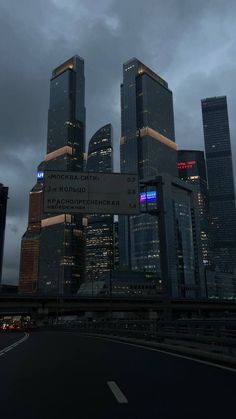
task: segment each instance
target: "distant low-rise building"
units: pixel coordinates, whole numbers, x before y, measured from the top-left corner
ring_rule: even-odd
[[[163,285],[161,279],[157,277],[155,273],[138,272],[130,271],[113,271],[109,274],[105,275],[104,276],[103,280],[95,281],[88,281],[83,284],[82,285],[79,290],[78,295],[83,296],[97,296],[110,295],[118,297],[147,296],[154,296],[161,295],[163,290]]]
[[[18,287],[17,285],[7,284],[3,284],[1,285],[0,286],[0,293],[5,294],[17,294],[18,292]]]
[[[217,271],[205,270],[205,276],[207,287],[207,292],[208,298],[213,299],[225,299],[236,300],[236,273],[230,273]]]

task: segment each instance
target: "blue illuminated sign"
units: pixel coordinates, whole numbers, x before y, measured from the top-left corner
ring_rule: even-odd
[[[155,202],[157,197],[157,195],[156,191],[146,191],[148,192],[144,192],[140,193],[140,203],[153,202]]]
[[[44,177],[44,172],[42,171],[38,171],[37,174],[37,179],[43,179]]]

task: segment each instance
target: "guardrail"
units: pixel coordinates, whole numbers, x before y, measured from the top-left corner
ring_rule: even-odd
[[[151,320],[115,320],[99,321],[76,321],[59,324],[53,327],[71,330],[75,330],[84,333],[113,336],[152,342],[171,345],[177,347],[184,347],[232,357],[236,359],[236,321],[191,321],[163,322]]]

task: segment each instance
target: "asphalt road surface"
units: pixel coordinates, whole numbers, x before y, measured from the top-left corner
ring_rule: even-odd
[[[236,410],[235,405],[236,373],[228,370],[161,353],[157,351],[99,338],[82,336],[76,333],[60,332],[33,332],[29,336],[22,333],[0,334],[0,419],[55,419],[154,419],[196,419],[221,419],[234,418]]]

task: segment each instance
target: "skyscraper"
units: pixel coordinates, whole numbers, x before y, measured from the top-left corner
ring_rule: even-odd
[[[0,284],[1,286],[2,274],[3,259],[4,245],[5,230],[6,218],[7,205],[8,191],[8,187],[5,187],[1,182],[0,185]]]
[[[201,252],[199,220],[199,213],[197,207],[197,195],[193,186],[177,178],[167,174],[164,174],[143,182],[140,200],[141,210],[147,210],[152,212],[152,217],[158,220],[159,232],[161,274],[158,282],[161,286],[164,292],[165,297],[196,298],[205,296],[205,287],[203,271],[203,266],[201,262]]]
[[[96,172],[113,173],[113,132],[111,124],[107,124],[99,129],[92,137],[89,143],[87,161],[87,171],[92,172]]]
[[[177,146],[175,142],[174,117],[172,93],[169,89],[167,82],[134,57],[123,65],[123,82],[121,86],[121,173],[138,173],[140,179],[153,178],[163,172],[177,177]],[[155,272],[159,273],[161,269],[160,264],[160,245],[157,219],[149,214],[140,214],[139,216],[125,217],[119,217],[120,245],[120,254],[121,268],[126,269]]]
[[[44,172],[38,170],[37,175],[37,183],[32,189],[29,196],[29,206],[28,225],[27,230],[22,237],[21,246],[20,278],[19,288],[19,292],[24,293],[36,293],[38,285],[39,265],[40,239],[43,204],[43,179],[42,177]]]
[[[94,280],[101,279],[105,273],[114,268],[114,223],[112,215],[90,215],[87,217],[86,240],[86,278],[89,280]],[[113,148],[112,127],[110,123],[101,128],[94,134],[89,143],[87,162],[87,171],[94,172],[98,172],[111,173],[113,170]]]
[[[211,242],[211,252],[213,265],[218,269],[227,272],[231,272],[236,270],[236,217],[235,194],[230,136],[227,105],[227,100],[225,96],[202,99],[202,111],[204,135],[209,193],[210,238]]]
[[[74,56],[53,70],[50,85],[50,101],[48,117],[47,153],[44,160],[38,167],[38,182],[31,192],[30,201],[30,213],[28,229],[23,237],[22,242],[20,277],[20,290],[27,292],[53,293],[70,294],[76,293],[84,273],[84,235],[81,215],[62,214],[54,216],[43,212],[41,195],[43,196],[44,170],[83,171],[85,147],[85,122],[84,89],[85,85],[84,76],[84,62],[82,58]],[[32,256],[32,238],[35,245],[35,252]],[[36,226],[32,219],[35,213],[36,219]]]
[[[197,193],[197,200],[199,212],[201,246],[203,263],[207,265],[209,264],[208,235],[208,230],[209,226],[208,219],[208,193],[207,186],[206,167],[204,153],[203,151],[189,150],[178,150],[178,164],[179,178],[192,184],[195,185]]]

